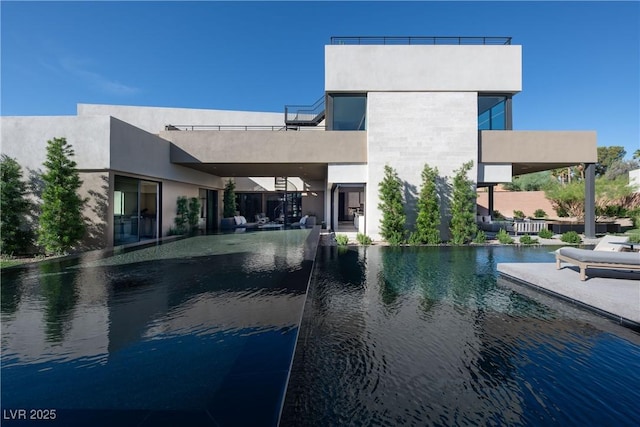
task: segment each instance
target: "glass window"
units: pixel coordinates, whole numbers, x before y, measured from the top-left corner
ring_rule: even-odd
[[[507,96],[478,96],[478,130],[506,130],[508,121],[506,105],[509,99]]]
[[[331,94],[332,104],[332,130],[366,130],[366,111],[367,99],[366,94]]]

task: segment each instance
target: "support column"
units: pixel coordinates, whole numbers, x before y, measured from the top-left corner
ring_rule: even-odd
[[[584,205],[585,237],[590,238],[595,238],[595,163],[587,163],[585,170],[585,201]]]
[[[494,205],[494,190],[495,186],[493,185],[489,185],[488,188],[488,212],[489,216],[493,219]]]

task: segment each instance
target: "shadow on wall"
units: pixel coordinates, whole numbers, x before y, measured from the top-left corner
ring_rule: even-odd
[[[90,217],[85,216],[86,228],[85,236],[79,246],[80,249],[85,250],[100,249],[106,246],[109,201],[108,197],[109,191],[109,176],[104,174],[99,177],[102,182],[99,190],[88,190],[87,192],[90,198],[85,209],[88,209],[94,214]]]
[[[91,216],[84,216],[86,227],[85,236],[75,249],[84,251],[86,250],[101,249],[106,246],[106,238],[108,218],[108,200],[109,180],[108,175],[104,175],[99,176],[102,183],[99,190],[88,190],[87,193],[90,197],[84,209],[87,213],[91,212]],[[41,169],[32,169],[28,168],[27,186],[31,196],[30,211],[27,218],[27,226],[33,237],[32,242],[27,251],[30,253],[39,253],[41,249],[37,246],[38,220],[42,211],[42,195],[44,188],[44,182],[42,178],[43,172]]]

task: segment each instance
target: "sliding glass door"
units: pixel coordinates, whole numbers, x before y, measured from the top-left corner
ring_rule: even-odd
[[[128,243],[137,242],[141,240],[158,238],[159,220],[158,216],[159,208],[159,183],[121,176],[115,176],[114,185],[114,200],[113,204],[114,226],[114,245],[120,245]]]

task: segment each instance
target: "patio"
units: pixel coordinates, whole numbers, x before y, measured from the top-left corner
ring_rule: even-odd
[[[565,299],[610,318],[623,325],[636,329],[640,329],[640,274],[631,272],[594,269],[588,269],[588,279],[584,282],[580,281],[578,267],[564,263],[561,270],[556,269],[555,263],[499,263],[496,270],[506,279],[528,286],[540,291]]]

